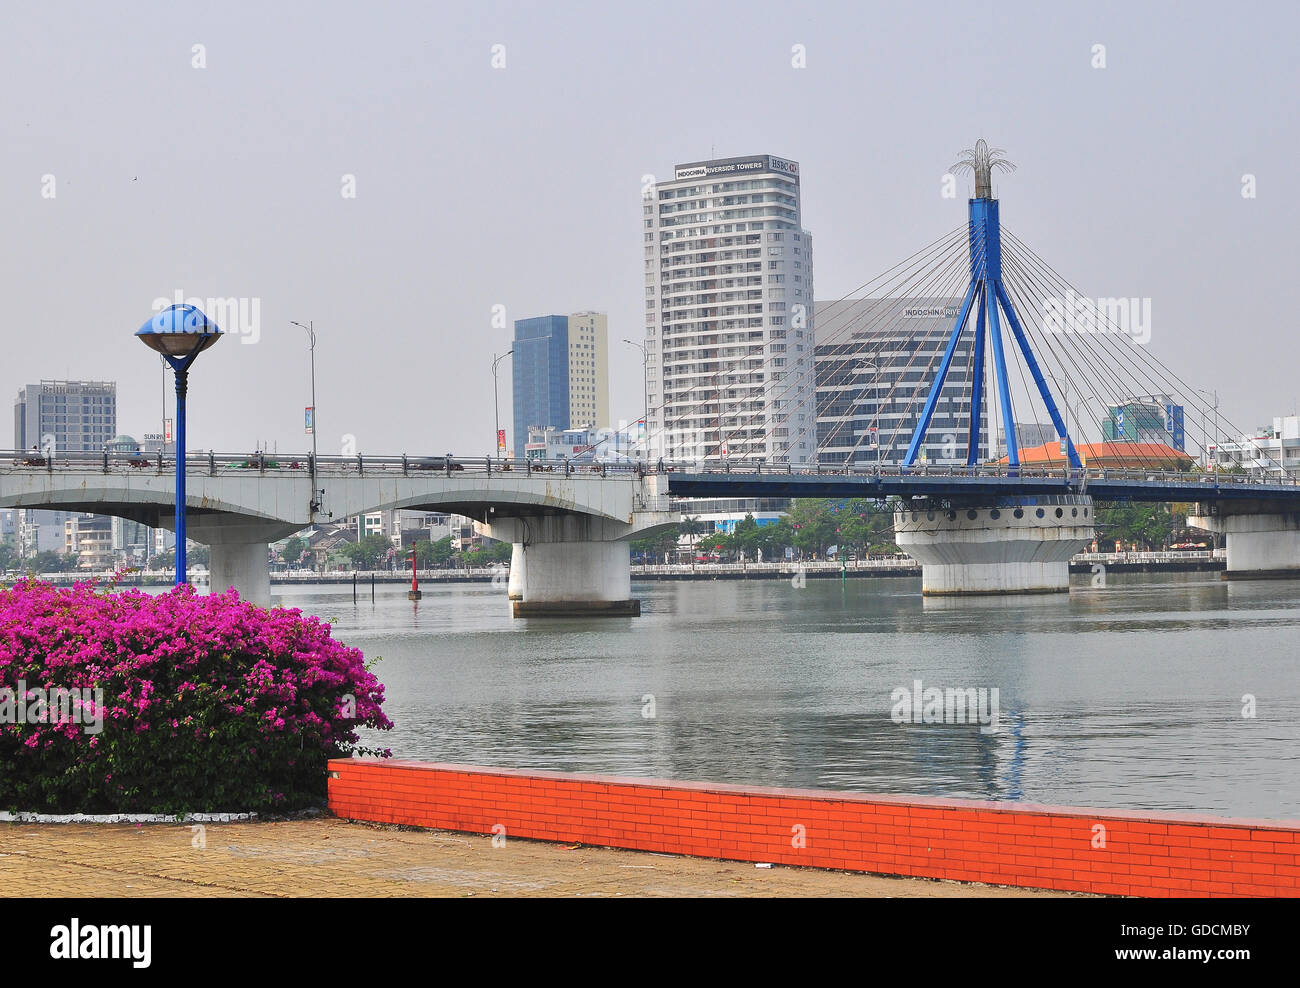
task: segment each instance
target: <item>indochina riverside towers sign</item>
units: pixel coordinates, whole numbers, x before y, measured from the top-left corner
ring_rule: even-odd
[[[797,162],[769,155],[731,158],[689,163],[676,166],[674,174],[674,181],[719,176],[738,175],[748,173],[772,172],[790,176],[797,185],[799,178],[799,167]]]

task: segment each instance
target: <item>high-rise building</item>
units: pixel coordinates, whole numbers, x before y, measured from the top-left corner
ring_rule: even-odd
[[[552,315],[516,320],[513,347],[512,371],[513,389],[514,457],[520,460],[524,458],[529,428],[549,426],[566,430],[570,424],[570,367],[569,320],[567,316]]]
[[[864,299],[816,303],[815,315],[824,341],[816,346],[817,386],[817,443],[821,463],[861,466],[897,466],[903,462],[933,380],[933,370],[941,359],[961,307],[962,298]],[[959,341],[920,454],[927,463],[966,464],[968,453],[973,351],[971,334],[964,334]],[[980,414],[981,449],[977,453],[977,463],[990,457],[986,402]]]
[[[37,450],[57,458],[63,452],[101,452],[116,435],[116,382],[45,380],[20,389],[14,403],[14,448],[20,450]],[[45,550],[61,551],[66,547],[65,526],[69,513],[25,510],[18,513],[19,550],[26,556]]]
[[[592,429],[607,425],[609,420],[607,314],[585,310],[567,316],[555,315],[516,320],[513,362],[514,456],[524,458],[530,430]]]
[[[607,314],[598,312],[582,312],[568,315],[569,344],[569,428],[594,428],[609,425]]]
[[[716,462],[725,458],[801,464],[811,462],[816,449],[812,237],[802,226],[798,163],[768,155],[689,162],[675,167],[673,180],[648,187],[643,203],[646,357],[652,455],[675,459]]]
[[[47,380],[20,389],[14,405],[15,448],[25,450],[36,448],[46,452],[100,452],[116,435],[116,382],[70,381]]]

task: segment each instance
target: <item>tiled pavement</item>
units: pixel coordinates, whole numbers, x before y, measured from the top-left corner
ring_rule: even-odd
[[[323,819],[207,825],[201,834],[187,825],[0,824],[0,889],[10,897],[63,896],[116,897],[202,896],[228,897],[547,896],[798,896],[953,897],[1049,896],[1057,893],[793,868],[757,869],[754,864],[517,840],[493,848],[490,837],[435,831],[418,831]]]

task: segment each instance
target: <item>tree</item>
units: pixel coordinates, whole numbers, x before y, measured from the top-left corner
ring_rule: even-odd
[[[358,542],[345,545],[340,552],[357,569],[371,570],[380,568],[380,564],[386,562],[393,546],[389,538],[379,534],[369,534]]]
[[[187,566],[210,566],[210,550],[209,546],[196,545],[187,547],[186,560]],[[149,569],[171,569],[175,567],[175,552],[174,548],[149,558],[147,564]]]
[[[639,556],[657,559],[661,557],[665,558],[675,551],[679,541],[680,525],[660,531],[656,534],[641,539],[631,540],[630,545],[630,551],[633,556]]]
[[[824,556],[826,547],[835,543],[836,535],[836,525],[829,507],[829,502],[824,499],[806,499],[802,498],[792,501],[790,512],[790,520],[794,536],[794,544],[803,554]]]
[[[1140,549],[1151,550],[1161,549],[1179,540],[1175,533],[1186,529],[1185,507],[1181,519],[1177,518],[1170,505],[1161,503],[1142,504],[1113,501],[1097,501],[1094,506],[1094,524],[1099,545],[1119,540],[1126,547],[1136,544]]]
[[[51,550],[45,550],[37,553],[27,561],[25,568],[28,572],[36,573],[55,572],[66,572],[75,569],[77,565],[77,557],[66,553],[62,553]]]
[[[286,565],[293,568],[301,563],[302,556],[307,547],[306,542],[295,534],[287,540],[280,556]]]
[[[869,552],[892,552],[897,550],[893,540],[893,505],[868,499],[854,498],[837,505],[831,504],[832,514],[836,520],[838,544],[862,554]]]
[[[764,525],[758,526],[750,540],[749,548],[753,550],[753,555],[757,560],[757,552],[761,550],[764,561],[775,561],[784,558],[786,549],[794,546],[794,532],[789,519],[783,517]]]
[[[431,559],[434,565],[445,566],[449,564],[454,553],[452,546],[452,541],[450,536],[446,536],[431,545]]]
[[[463,564],[472,568],[480,568],[498,564],[511,562],[513,552],[513,543],[501,541],[495,541],[480,549],[467,551],[461,554]]]
[[[454,555],[450,536],[446,536],[433,543],[427,539],[416,540],[413,545],[417,555],[417,565],[422,568],[446,567]],[[409,563],[409,553],[406,558]]]
[[[7,538],[0,542],[0,571],[5,571],[17,567],[19,560],[16,549],[12,541]]]

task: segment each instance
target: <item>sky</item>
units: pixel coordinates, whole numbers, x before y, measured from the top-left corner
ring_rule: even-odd
[[[686,160],[770,153],[800,162],[804,224],[814,235],[817,297],[838,299],[965,221],[965,203],[940,194],[947,166],[982,136],[1019,166],[996,177],[1003,223],[1087,296],[1151,298],[1151,353],[1193,386],[1217,390],[1225,418],[1247,429],[1294,411],[1300,394],[1296,264],[1300,206],[1289,171],[1300,159],[1297,11],[1292,5],[1132,2],[1115,4],[774,2],[545,3],[274,2],[75,4],[8,4],[0,44],[7,85],[0,105],[3,310],[0,388],[10,397],[40,379],[116,380],[119,430],[138,436],[159,429],[165,384],[159,359],[131,337],[164,298],[244,299],[247,314],[190,374],[190,449],[302,451],[311,384],[307,335],[291,321],[314,324],[320,452],[487,454],[493,447],[492,357],[509,349],[513,319],[594,309],[609,313],[612,425],[641,414],[641,352],[620,340],[643,338],[641,184]],[[500,409],[510,423],[509,369],[502,367]]]

